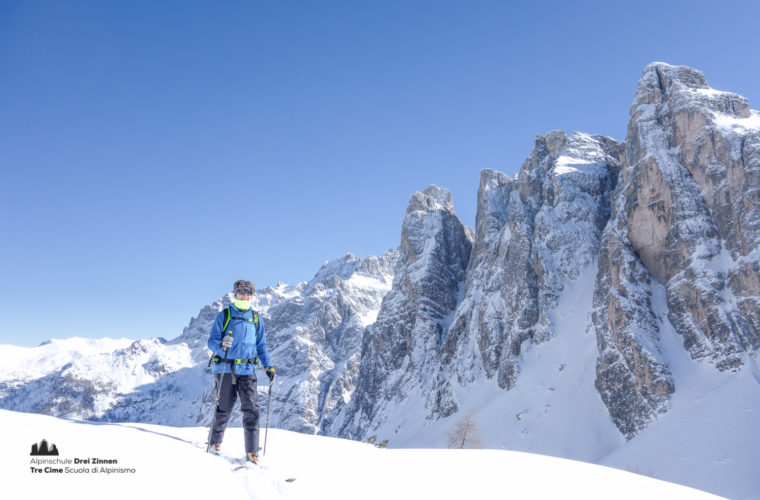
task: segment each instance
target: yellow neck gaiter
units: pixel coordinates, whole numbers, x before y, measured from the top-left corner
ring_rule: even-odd
[[[235,307],[242,311],[247,311],[251,306],[251,302],[250,300],[246,300],[234,299],[233,303]]]

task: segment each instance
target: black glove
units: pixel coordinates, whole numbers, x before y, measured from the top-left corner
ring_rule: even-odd
[[[268,377],[270,379],[270,383],[274,383],[273,382],[275,378],[275,371],[274,367],[265,367],[265,373]]]
[[[226,350],[232,346],[233,340],[233,336],[231,335],[226,335],[223,339],[221,343],[222,350]]]

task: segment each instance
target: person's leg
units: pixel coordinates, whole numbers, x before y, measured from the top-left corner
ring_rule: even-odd
[[[257,380],[254,374],[249,376],[238,376],[237,388],[241,401],[241,408],[243,415],[243,420],[244,434],[246,453],[251,453],[255,456],[258,456],[259,444],[259,432],[260,410],[257,399]]]
[[[210,440],[211,444],[219,445],[222,442],[225,429],[232,413],[233,408],[237,398],[237,394],[235,386],[231,382],[231,374],[225,373],[221,382],[221,387],[218,404],[215,410],[216,414]],[[219,382],[220,374],[216,374],[217,385]]]

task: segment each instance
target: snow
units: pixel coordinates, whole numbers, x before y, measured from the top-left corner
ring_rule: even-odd
[[[714,121],[717,127],[723,131],[728,133],[733,132],[741,134],[745,134],[751,131],[760,131],[760,112],[752,110],[749,117],[745,118],[740,118],[723,113],[715,112],[713,114]]]
[[[221,488],[225,497],[253,499],[309,499],[468,498],[509,498],[532,499],[579,497],[586,499],[702,499],[719,498],[707,493],[640,475],[585,463],[511,451],[481,450],[380,449],[368,444],[339,439],[305,435],[276,429],[269,429],[266,455],[262,457],[262,467],[233,470],[230,463],[244,454],[241,428],[228,428],[221,457],[205,454],[206,427],[181,428],[142,424],[105,424],[0,410],[0,426],[15,430],[5,438],[1,462],[5,492],[34,492],[34,498],[155,498],[183,498],[217,497]],[[43,438],[60,450],[59,460],[96,458],[119,461],[109,465],[57,465],[53,467],[75,469],[80,473],[32,473],[31,467],[43,468],[50,465],[33,465],[28,451]],[[131,469],[135,472],[85,472],[100,467]]]
[[[726,95],[733,95],[733,93],[729,93],[711,88],[702,88],[700,89],[696,89],[695,91],[700,94],[707,96],[711,98],[718,97],[722,97]]]
[[[118,349],[124,349],[135,341],[124,338],[118,340],[109,338],[91,339],[73,337],[66,339],[52,339],[36,347],[29,348],[12,345],[0,345],[0,363],[3,367],[3,375],[13,372],[22,372],[26,375],[41,375],[60,368],[70,362],[73,355],[82,356],[96,356],[100,354],[109,354]]]
[[[559,175],[583,173],[589,174],[598,177],[603,177],[606,166],[606,155],[594,138],[588,134],[578,132],[574,132],[568,140],[568,145],[562,150],[562,154],[557,159],[553,171],[554,175]]]
[[[736,499],[758,499],[760,479],[753,468],[757,462],[756,451],[760,449],[760,437],[755,430],[760,427],[760,371],[756,359],[748,356],[743,370],[738,373],[720,373],[711,364],[694,362],[682,345],[683,341],[668,322],[664,287],[654,285],[652,304],[662,326],[659,340],[653,339],[650,348],[668,362],[673,372],[676,390],[671,401],[672,409],[627,443],[614,425],[594,385],[597,353],[596,339],[589,321],[597,265],[593,264],[581,272],[578,280],[566,281],[555,309],[549,313],[555,335],[548,341],[532,346],[523,353],[516,385],[509,392],[499,388],[494,380],[484,379],[457,389],[455,395],[460,411],[448,418],[437,420],[427,419],[426,393],[411,393],[404,405],[378,409],[389,418],[369,434],[376,434],[378,442],[388,439],[393,449],[445,448],[448,435],[468,414],[476,424],[476,438],[487,448],[535,453],[605,465],[674,482]],[[724,252],[713,265],[730,266],[730,256]]]
[[[345,282],[346,286],[353,290],[360,292],[365,291],[370,291],[382,297],[390,291],[393,277],[387,276],[382,280],[375,276],[368,276],[355,273]],[[363,328],[375,322],[379,312],[379,308],[367,308],[357,311],[356,316],[357,323]]]
[[[0,382],[37,379],[58,371],[62,371],[73,377],[85,378],[94,372],[102,374],[101,380],[111,383],[121,392],[133,391],[138,386],[155,382],[157,376],[148,372],[151,361],[159,361],[167,371],[175,371],[192,364],[190,351],[186,345],[167,345],[156,339],[148,340],[112,339],[108,338],[92,339],[74,337],[67,339],[53,339],[38,346],[29,348],[10,345],[0,345],[0,362],[3,368],[0,374]]]
[[[602,458],[625,442],[613,424],[594,386],[596,355],[596,336],[586,328],[591,304],[595,273],[588,272],[575,281],[566,283],[557,307],[551,314],[556,334],[550,341],[527,348],[520,365],[520,373],[515,387],[508,391],[499,388],[495,380],[485,380],[458,389],[456,399],[463,410],[451,417],[440,421],[425,420],[424,398],[420,396],[416,404],[410,403],[401,410],[397,408],[389,421],[378,429],[378,440],[389,439],[392,447],[445,446],[447,435],[464,415],[471,414],[476,424],[478,438],[486,447],[524,451],[593,462]]]
[[[756,430],[760,425],[760,379],[756,376],[757,360],[747,354],[743,369],[738,373],[716,371],[710,363],[693,361],[682,346],[683,340],[668,322],[664,287],[659,285],[654,288],[653,306],[663,326],[660,337],[660,348],[669,362],[675,381],[676,391],[672,397],[672,409],[628,443],[603,459],[598,463],[629,470],[637,470],[705,490],[717,492],[734,499],[757,499],[760,486],[756,466],[760,440]]]
[[[482,380],[477,383],[458,388],[455,396],[461,411],[447,419],[430,421],[426,417],[425,396],[409,397],[404,407],[395,407],[386,422],[377,429],[378,440],[388,439],[391,447],[445,447],[448,433],[465,414],[471,413],[477,425],[478,438],[486,447],[524,451],[593,462],[601,459],[625,442],[611,420],[594,385],[596,358],[596,335],[587,329],[591,307],[596,265],[591,265],[576,281],[566,281],[557,306],[550,314],[555,333],[553,339],[526,349],[520,364],[520,373],[515,387],[508,391],[499,388],[495,380]]]

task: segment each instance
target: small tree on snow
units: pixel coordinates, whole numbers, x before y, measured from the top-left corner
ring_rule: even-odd
[[[461,449],[468,448],[480,448],[482,445],[477,436],[477,426],[474,420],[472,412],[458,421],[453,429],[448,435],[448,447],[451,448]]]

